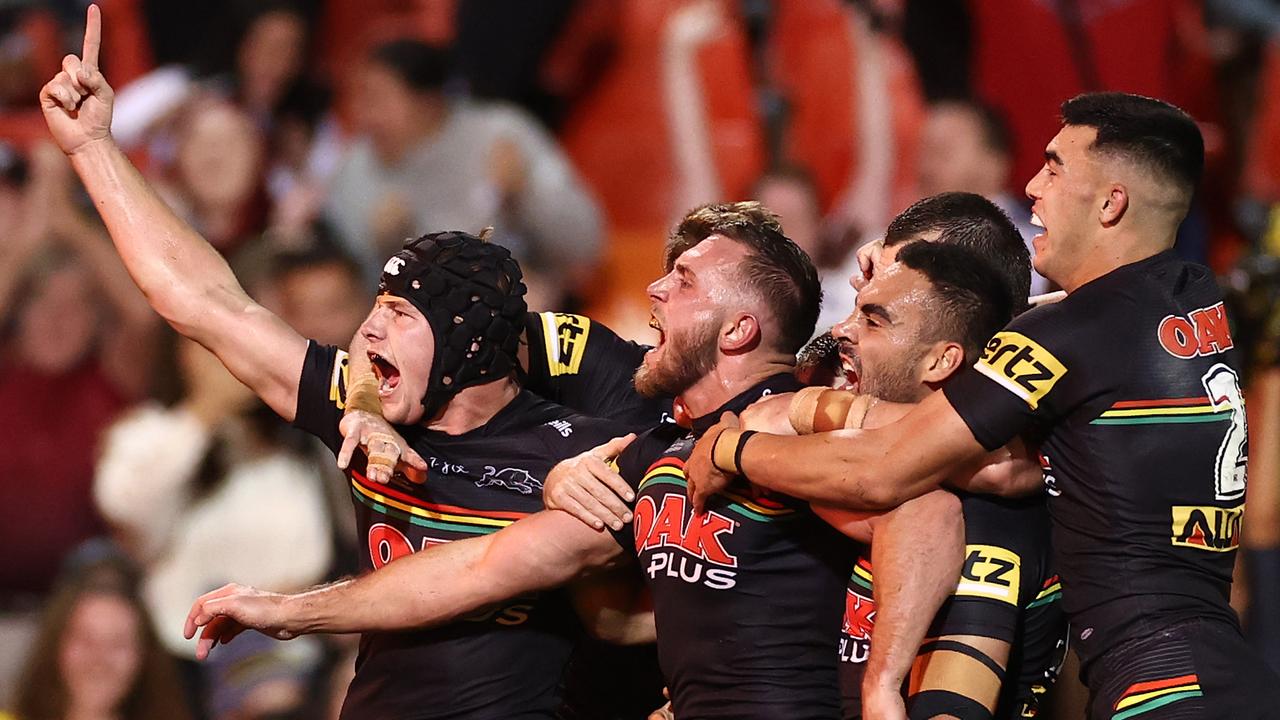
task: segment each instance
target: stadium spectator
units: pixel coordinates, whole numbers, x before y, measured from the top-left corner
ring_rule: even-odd
[[[145,610],[127,576],[109,564],[81,567],[76,576],[65,579],[44,614],[36,641],[27,660],[15,709],[15,720],[187,720],[189,716],[174,667],[154,635]]]
[[[513,249],[523,263],[557,279],[576,279],[595,264],[601,233],[599,210],[554,141],[522,112],[507,106],[474,103],[445,93],[449,72],[447,53],[443,49],[405,38],[376,47],[357,70],[353,108],[361,136],[349,150],[330,187],[326,211],[345,247],[371,271],[377,270],[375,259],[390,255],[407,236],[415,236],[430,228],[453,228],[476,232],[488,225],[496,226],[496,240]]]

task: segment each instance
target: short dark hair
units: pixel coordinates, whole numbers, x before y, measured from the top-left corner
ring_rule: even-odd
[[[903,247],[898,256],[899,263],[924,275],[933,286],[936,307],[928,315],[925,339],[932,341],[940,340],[958,342],[964,347],[967,363],[975,362],[988,340],[1014,317],[1011,297],[1006,281],[991,263],[971,249],[953,244],[930,242],[915,242]]]
[[[939,232],[938,242],[966,248],[984,260],[1000,274],[1009,293],[1009,303],[1017,313],[1025,309],[1030,291],[1031,263],[1030,254],[1019,232],[1007,215],[993,203],[980,195],[964,192],[946,192],[920,200],[902,212],[891,221],[886,231],[884,245],[890,247],[916,240],[925,233]]]
[[[821,289],[816,269],[808,255],[783,233],[778,217],[756,201],[702,205],[689,212],[677,226],[668,240],[664,257],[664,269],[669,272],[678,256],[712,235],[719,234],[745,245],[749,252],[740,269],[745,281],[765,301],[780,326],[779,337],[770,344],[789,354],[795,354],[813,334],[821,304]]]
[[[452,54],[449,49],[410,38],[400,38],[378,45],[369,53],[369,59],[391,71],[413,90],[422,93],[433,93],[443,90],[451,76],[453,67]]]
[[[1091,149],[1120,156],[1138,163],[1176,185],[1188,202],[1200,182],[1204,164],[1204,147],[1203,138],[1194,120],[1184,111],[1169,103],[1149,97],[1119,92],[1085,93],[1065,102],[1060,108],[1064,125],[1091,127],[1098,132]]]

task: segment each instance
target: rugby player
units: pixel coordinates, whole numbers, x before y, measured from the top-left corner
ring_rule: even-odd
[[[1066,622],[1057,599],[1056,580],[1048,561],[1048,517],[1042,495],[1007,501],[986,495],[962,494],[967,558],[956,591],[937,614],[912,671],[907,708],[909,717],[1006,718],[1037,717],[1042,698],[1055,678],[1065,651]],[[858,309],[832,331],[839,342],[837,363],[854,368],[860,391],[876,398],[917,404],[978,357],[985,342],[1010,319],[1011,297],[989,290],[999,282],[983,277],[993,272],[978,256],[951,243],[900,242],[896,227],[910,226],[909,218],[930,215],[927,205],[908,209],[894,221],[889,234],[898,264],[881,263],[882,271],[859,292]],[[845,719],[861,717],[862,676],[878,622],[870,547],[861,551],[849,589],[839,648]],[[782,395],[756,404],[743,413],[744,428],[787,432],[831,430],[844,427],[854,394],[806,389],[806,401]],[[863,427],[875,427],[883,423],[878,404],[867,409]],[[807,412],[790,413],[793,403]],[[1020,242],[1011,223],[1006,230]]]
[[[1045,148],[1045,165],[1026,187],[1041,234],[1034,239],[1034,268],[1068,292],[1063,301],[1025,313],[989,342],[980,361],[896,422],[878,429],[789,437],[739,432],[732,416],[704,436],[689,465],[691,496],[699,505],[741,470],[757,485],[818,502],[858,508],[884,508],[939,485],[952,467],[1024,433],[1040,441],[1050,504],[1055,565],[1062,577],[1063,601],[1090,694],[1090,717],[1275,717],[1280,711],[1280,682],[1245,643],[1228,602],[1246,482],[1247,434],[1235,352],[1219,289],[1208,269],[1178,260],[1171,247],[1201,175],[1204,143],[1193,119],[1168,103],[1119,92],[1080,95],[1062,106],[1064,126]],[[727,460],[712,458],[717,446],[732,448]]]
[[[380,408],[427,464],[430,482],[423,486],[371,483],[364,463],[358,459],[348,474],[364,552],[361,567],[371,569],[426,546],[489,533],[541,508],[541,481],[556,462],[620,434],[618,425],[579,415],[522,390],[514,378],[518,340],[526,309],[519,267],[505,249],[461,233],[436,233],[410,242],[385,264],[378,297],[359,332],[381,377]],[[102,22],[97,6],[89,7],[82,59],[67,55],[61,72],[41,90],[41,104],[51,132],[89,191],[129,272],[155,310],[183,334],[204,345],[281,416],[339,450],[346,381],[346,353],[308,341],[248,297],[220,255],[167,208],[123,155],[109,133],[113,92],[97,67]],[[350,720],[445,718],[551,718],[557,710],[562,671],[579,632],[570,604],[558,594],[511,594],[502,603],[422,633],[366,633],[341,716]],[[388,443],[373,441],[370,450],[374,456]]]

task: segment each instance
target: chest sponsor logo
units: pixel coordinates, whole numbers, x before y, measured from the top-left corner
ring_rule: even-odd
[[[869,657],[870,645],[876,614],[876,606],[873,598],[865,597],[851,589],[846,589],[845,609],[839,646],[839,658],[841,662],[857,664],[865,663]]]
[[[1193,311],[1186,316],[1169,315],[1162,319],[1158,327],[1158,339],[1165,351],[1177,358],[1188,359],[1222,353],[1234,347],[1223,302]]]
[[[1175,506],[1171,507],[1172,519],[1172,545],[1185,547],[1214,552],[1225,552],[1237,549],[1239,545],[1240,532],[1244,509],[1244,504],[1233,508],[1222,508],[1210,506]]]
[[[372,566],[376,570],[399,558],[407,556],[418,550],[449,542],[448,540],[435,538],[423,537],[418,548],[414,548],[408,537],[400,530],[384,523],[376,523],[371,526],[367,534],[368,546]]]
[[[412,554],[415,550],[411,541],[402,531],[384,523],[376,523],[371,526],[367,534],[368,548],[374,570],[380,569],[392,561]],[[460,619],[469,622],[479,622],[492,621],[500,625],[515,626],[527,622],[535,606],[524,598],[513,604],[484,609]],[[448,543],[450,540],[423,536],[417,550],[425,550],[431,547]]]
[[[567,438],[571,436],[573,431],[573,427],[572,423],[566,420],[554,420],[546,423],[547,426],[555,430],[563,437]]]
[[[685,495],[669,493],[656,500],[652,495],[643,495],[635,505],[633,526],[637,553],[651,551],[646,570],[651,580],[663,576],[720,590],[732,588],[736,583],[736,572],[731,569],[738,567],[738,558],[726,550],[724,543],[725,537],[733,533],[737,524],[733,519],[715,512],[707,512],[699,517],[692,517]]]
[[[526,470],[518,468],[504,468],[499,470],[492,466],[486,466],[484,475],[479,479],[475,481],[476,487],[499,487],[526,495],[541,492],[543,485],[541,480],[533,476]]]
[[[590,330],[590,320],[580,315],[545,312],[541,314],[548,361],[549,374],[553,377],[564,375],[575,375],[579,372],[585,353]]]
[[[961,570],[961,575],[955,595],[961,597],[976,597],[996,600],[1017,606],[1020,588],[1020,555],[1006,548],[992,545],[971,544],[966,546],[966,558]]]
[[[1051,353],[1033,340],[1019,333],[1006,331],[998,333],[987,343],[981,359],[975,367],[981,373],[1021,399],[1033,410],[1067,372],[1067,368]]]

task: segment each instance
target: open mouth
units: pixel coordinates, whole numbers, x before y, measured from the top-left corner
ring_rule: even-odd
[[[859,364],[851,350],[842,347],[839,354],[842,375],[837,377],[836,389],[858,392],[860,388],[859,377]]]
[[[370,351],[368,354],[373,372],[379,383],[379,397],[385,397],[391,394],[400,382],[400,373],[397,367],[378,353]]]
[[[1034,210],[1031,214],[1029,222],[1032,225],[1043,230],[1047,230],[1043,221],[1037,213]],[[1038,234],[1038,236],[1046,234],[1042,232]]]
[[[653,360],[665,344],[666,334],[661,322],[657,319],[656,315],[651,314],[648,325],[658,333],[658,339],[656,343],[645,355],[646,362]]]

